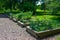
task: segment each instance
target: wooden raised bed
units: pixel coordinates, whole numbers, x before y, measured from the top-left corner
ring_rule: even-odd
[[[60,33],[60,28],[53,29],[51,30],[47,30],[38,32],[31,29],[30,26],[27,26],[26,31],[30,33],[32,35],[38,38],[44,38],[45,37],[54,35]]]

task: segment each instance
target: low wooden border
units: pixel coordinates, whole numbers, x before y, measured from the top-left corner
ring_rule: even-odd
[[[17,19],[10,17],[9,18],[15,22],[19,23],[17,24],[19,25],[23,27],[25,27],[29,25],[22,22],[17,20]]]
[[[30,26],[27,26],[26,31],[30,33],[32,35],[38,38],[39,37],[40,38],[44,38],[45,37],[54,35],[60,33],[60,28],[53,29],[51,30],[47,30],[38,32],[31,29]]]
[[[11,19],[15,22],[16,22],[18,21],[14,18]]]
[[[30,24],[26,24],[20,21],[17,21],[18,24],[24,27],[28,26]]]

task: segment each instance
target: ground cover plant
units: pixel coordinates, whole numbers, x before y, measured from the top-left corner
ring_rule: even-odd
[[[60,28],[60,20],[59,22],[60,18],[59,20],[60,16],[56,15],[38,15],[32,16],[32,12],[28,11],[30,12],[24,12],[14,13],[10,13],[10,15],[11,17],[17,19],[15,20],[20,21],[24,23],[29,23],[29,26],[34,30],[40,32],[38,31],[51,30],[56,28]]]
[[[32,12],[20,12],[18,13],[10,13],[10,17],[17,19],[17,21],[20,21],[24,23],[28,21],[31,17],[32,16]]]
[[[31,17],[32,16],[32,12],[23,12],[22,15],[21,19],[19,20],[24,23],[28,22],[28,21]]]
[[[50,30],[51,28],[51,30],[56,28],[60,28],[60,20],[59,22],[60,18],[59,20],[60,16],[52,15],[42,15],[40,16],[33,16],[31,20],[30,21],[30,26],[33,30],[38,31]],[[54,19],[53,20],[53,18],[54,18]]]

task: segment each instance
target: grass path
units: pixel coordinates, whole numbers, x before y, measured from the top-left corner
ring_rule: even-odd
[[[12,20],[9,20],[10,19],[3,15],[0,15],[0,40],[38,40],[38,39],[36,39],[26,32],[26,28],[22,28],[12,21]],[[56,40],[54,39],[55,38],[55,36],[54,37],[49,37],[49,38],[42,39],[42,40]],[[41,40],[39,39],[39,40]]]

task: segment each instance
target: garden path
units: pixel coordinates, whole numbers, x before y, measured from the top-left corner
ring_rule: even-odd
[[[18,24],[14,22],[4,15],[0,14],[0,40],[38,40],[38,39],[36,39],[26,32],[26,28],[22,28],[16,24]],[[42,40],[54,40],[54,37],[50,37]],[[39,40],[40,40],[40,39]]]

